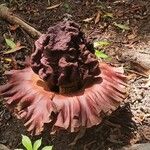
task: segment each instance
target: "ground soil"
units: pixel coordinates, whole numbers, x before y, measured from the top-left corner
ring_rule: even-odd
[[[111,63],[117,66],[124,66],[125,72],[129,79],[129,96],[121,106],[110,116],[105,118],[102,124],[88,129],[83,137],[77,141],[76,145],[70,146],[70,145],[74,140],[77,135],[77,133],[62,132],[57,135],[50,135],[47,129],[41,136],[33,137],[26,132],[22,122],[11,115],[3,103],[3,98],[0,99],[0,144],[5,144],[9,149],[21,148],[21,134],[29,135],[33,140],[37,139],[42,136],[43,140],[43,145],[53,144],[55,150],[103,150],[116,150],[121,148],[126,145],[138,143],[145,143],[150,142],[150,87],[146,85],[147,77],[141,72],[133,67],[132,63],[135,62],[142,64],[149,68],[150,64],[150,2],[146,0],[88,0],[75,0],[67,0],[63,1],[57,0],[37,0],[39,1],[31,0],[1,0],[0,3],[4,3],[16,14],[35,28],[43,33],[47,30],[47,28],[63,20],[73,20],[81,25],[82,29],[88,37],[94,40],[106,40],[112,43],[108,46],[101,49],[111,57]],[[4,71],[14,68],[23,68],[25,58],[30,55],[34,46],[34,39],[29,36],[23,29],[19,28],[14,29],[14,27],[7,22],[0,20],[0,84],[4,84],[6,82],[4,74]],[[3,52],[6,51],[7,47],[3,38],[4,34],[8,36],[13,37],[15,41],[20,41],[21,44],[26,46],[26,48],[8,55],[3,55]],[[129,26],[129,29],[123,30],[115,26],[113,22]],[[50,10],[46,9],[50,4],[52,6],[61,3],[60,6]],[[10,63],[7,58],[13,58],[16,63]]]

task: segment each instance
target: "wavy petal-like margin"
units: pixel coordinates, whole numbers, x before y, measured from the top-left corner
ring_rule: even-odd
[[[49,123],[53,121],[51,118],[52,112],[57,113],[57,117],[55,122],[53,122],[53,128],[50,132],[54,131],[58,131],[64,129],[73,132],[77,132],[80,128],[84,127],[88,128],[92,126],[97,125],[101,122],[104,115],[107,115],[114,111],[126,97],[126,77],[121,73],[116,71],[116,69],[104,63],[100,63],[101,74],[96,78],[92,85],[85,88],[77,92],[71,94],[65,95],[61,95],[50,91],[45,83],[33,72],[31,68],[28,68],[21,70],[10,71],[5,74],[8,78],[8,83],[4,85],[0,86],[0,95],[5,97],[7,106],[12,110],[17,117],[25,120],[25,125],[29,131],[33,134],[38,135],[43,131],[45,123]]]
[[[52,99],[54,95],[55,94],[49,91],[48,92],[48,88],[44,82],[33,72],[31,68],[25,68],[27,69],[19,70],[13,70],[5,73],[8,78],[8,83],[4,85],[0,86],[0,95],[4,97],[7,101],[6,100],[6,104],[11,111],[20,119],[24,119],[25,121],[25,126],[29,129],[27,130],[33,134],[37,135],[40,134],[42,130],[43,132],[44,123],[48,123],[52,121],[51,120],[50,117],[52,112],[56,110],[53,109],[55,108],[52,103]]]
[[[78,131],[81,127],[85,127],[88,128],[99,124],[102,120],[102,119],[105,115],[109,115],[112,111],[116,110],[117,108],[120,104],[126,97],[127,96],[126,91],[127,84],[126,83],[126,76],[125,76],[114,68],[104,63],[100,63],[101,74],[98,76],[96,81],[94,81],[93,85],[90,86],[82,90],[77,93],[70,95],[55,95],[53,99],[53,101],[59,111],[56,122],[53,127],[53,130],[57,130],[64,129],[68,130],[72,132]]]

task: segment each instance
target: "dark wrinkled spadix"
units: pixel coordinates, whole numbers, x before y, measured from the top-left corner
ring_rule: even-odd
[[[94,125],[97,125],[101,122],[104,115],[108,115],[118,107],[120,103],[126,98],[126,77],[115,69],[104,63],[99,63],[94,54],[93,45],[86,39],[81,31],[79,26],[72,22],[63,22],[48,29],[47,33],[42,35],[35,43],[35,50],[31,58],[31,67],[28,67],[22,70],[7,71],[6,76],[8,76],[8,83],[4,85],[0,86],[0,95],[5,97],[7,106],[17,117],[25,120],[25,125],[30,132],[37,135],[43,131],[45,123],[52,123],[53,127],[49,132],[57,131],[64,129],[74,132],[79,130],[80,128],[84,127],[88,128]],[[56,114],[55,118],[51,115],[55,113]]]

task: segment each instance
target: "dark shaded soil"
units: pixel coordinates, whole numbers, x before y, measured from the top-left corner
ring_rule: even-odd
[[[100,1],[96,0],[90,1],[76,0],[78,1],[68,0],[63,1],[57,0],[50,0],[51,5],[62,3],[59,7],[49,10],[45,9],[48,7],[48,0],[41,0],[37,1],[33,0],[20,0],[16,1],[6,0],[1,0],[1,3],[6,3],[9,8],[11,8],[14,13],[40,31],[44,33],[47,29],[49,27],[65,19],[73,20],[81,25],[87,36],[93,39],[107,40],[111,42],[111,45],[103,49],[112,59],[112,63],[114,63],[118,66],[124,65],[128,69],[130,60],[134,59],[135,54],[141,52],[146,52],[147,61],[149,59],[150,53],[149,45],[150,27],[150,2],[146,0],[119,0],[121,1],[113,0],[104,0]],[[150,128],[149,130],[150,123],[150,119],[142,120],[142,122],[138,122],[134,117],[140,117],[138,113],[142,114],[144,112],[138,112],[141,108],[141,106],[146,105],[148,109],[150,108],[148,104],[149,93],[150,89],[141,89],[142,83],[138,79],[134,82],[130,81],[131,88],[131,92],[127,101],[128,103],[124,104],[115,112],[109,117],[104,119],[102,124],[87,130],[84,136],[73,146],[68,145],[73,142],[78,133],[71,133],[63,132],[56,135],[50,135],[48,129],[41,135],[43,139],[43,145],[54,145],[55,150],[99,150],[115,150],[120,148],[125,145],[137,143],[142,143],[150,141]],[[7,22],[0,20],[0,84],[4,84],[5,80],[4,71],[14,68],[23,68],[25,58],[30,55],[34,46],[34,41],[23,29],[19,28],[13,30]],[[23,126],[22,122],[13,117],[5,107],[3,103],[3,99],[0,99],[0,142],[12,149],[21,147],[21,134],[29,135]],[[3,53],[7,48],[3,36],[4,34],[14,38],[15,41],[20,41],[22,45],[27,46],[24,49],[8,55],[3,55]],[[128,25],[131,29],[123,31],[114,25],[114,22]],[[147,96],[139,98],[140,92],[146,93]],[[14,62],[10,62],[3,58],[13,58]],[[99,11],[100,15],[97,24],[95,22]],[[142,133],[146,129],[148,136],[145,137]],[[149,115],[150,111],[149,110],[143,114]],[[34,140],[40,137],[30,137]],[[144,101],[141,105],[139,99]],[[108,16],[109,12],[113,17]],[[85,21],[88,17],[90,21]],[[136,94],[138,88],[139,92]],[[134,101],[138,104],[132,102]]]

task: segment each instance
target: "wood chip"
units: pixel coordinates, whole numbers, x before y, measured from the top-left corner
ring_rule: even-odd
[[[91,18],[87,18],[82,21],[86,22],[89,22],[93,20],[93,17],[89,17]]]
[[[50,6],[45,9],[49,10],[54,9],[60,6],[62,4],[61,3],[51,6]]]

